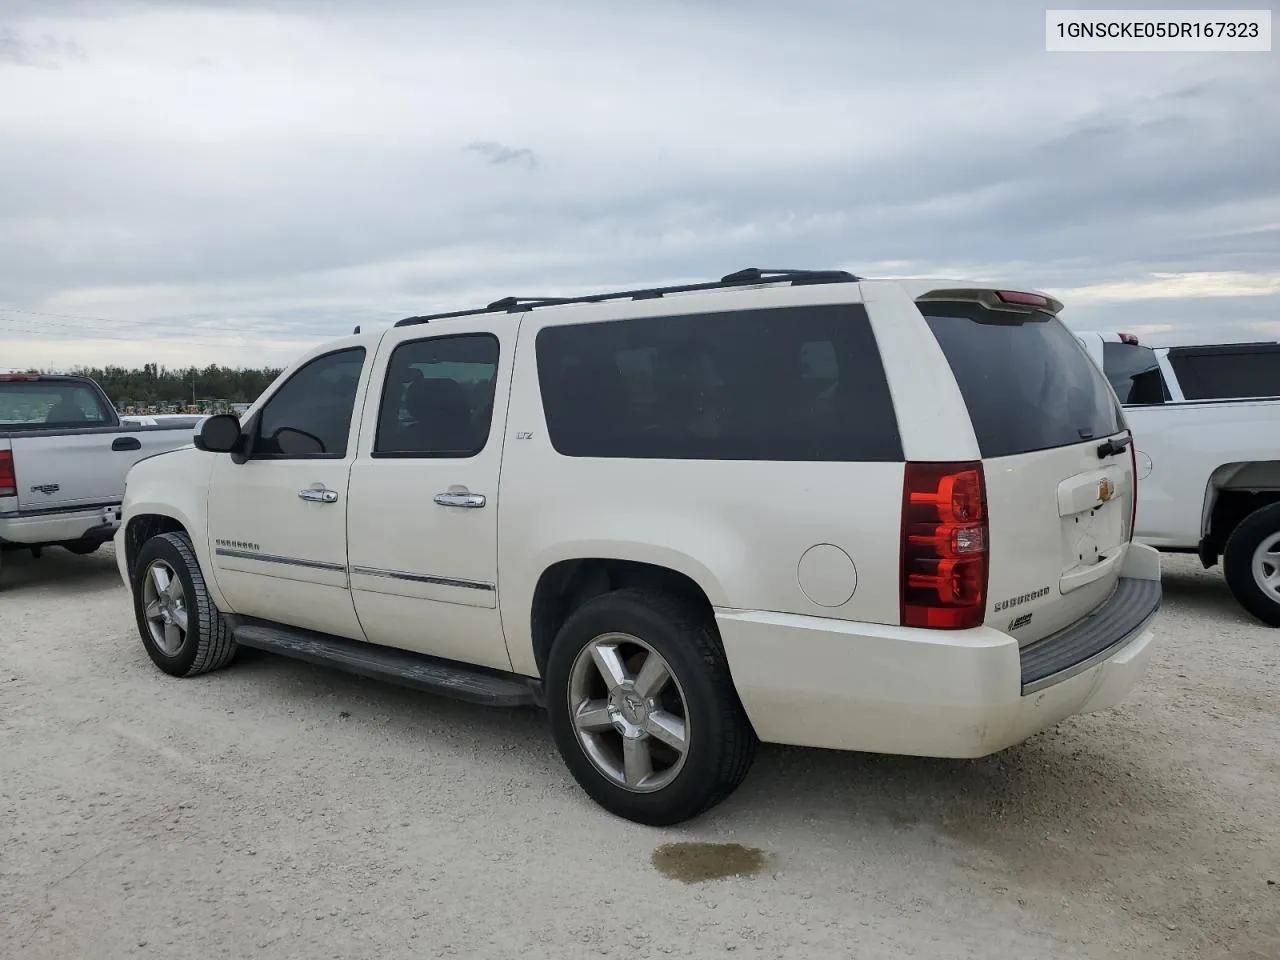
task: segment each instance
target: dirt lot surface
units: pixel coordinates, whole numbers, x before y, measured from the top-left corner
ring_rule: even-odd
[[[1217,571],[1203,572],[1193,560],[1168,559],[1161,645],[1145,682],[1120,709],[1074,720],[1002,755],[966,763],[765,748],[743,788],[713,813],[680,829],[653,830],[614,819],[586,800],[562,766],[540,714],[475,708],[264,655],[247,656],[225,671],[187,682],[166,678],[146,658],[109,550],[81,559],[54,549],[40,561],[6,556],[0,610],[0,954],[9,960],[45,958],[502,958],[675,957],[846,958],[1280,958],[1280,633],[1253,623],[1234,605]],[[675,868],[683,842],[732,843],[747,875],[692,883]],[[696,848],[683,862],[716,856],[714,848]]]

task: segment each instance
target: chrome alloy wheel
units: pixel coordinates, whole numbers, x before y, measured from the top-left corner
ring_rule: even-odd
[[[187,603],[182,582],[172,567],[163,560],[154,560],[147,569],[142,580],[144,614],[152,641],[163,654],[170,657],[176,656],[181,650],[186,640],[188,625]]]
[[[1258,586],[1273,602],[1280,602],[1280,531],[1264,539],[1254,551],[1251,564],[1252,574]]]
[[[664,658],[646,642],[628,634],[609,633],[594,638],[580,650],[571,667],[568,686],[568,703],[578,742],[597,770],[616,785],[633,793],[652,793],[669,785],[682,769],[689,750],[690,736],[687,706],[683,690]]]

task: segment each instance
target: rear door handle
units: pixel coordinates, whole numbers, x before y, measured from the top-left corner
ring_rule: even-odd
[[[306,501],[326,503],[333,503],[337,501],[339,497],[338,492],[318,486],[303,489],[298,492],[298,497]]]
[[[139,450],[141,447],[141,441],[135,437],[120,437],[114,440],[111,447],[112,451],[128,451]]]
[[[453,507],[476,508],[484,507],[486,503],[486,496],[479,494],[460,492],[446,492],[435,495],[434,502],[439,505]]]

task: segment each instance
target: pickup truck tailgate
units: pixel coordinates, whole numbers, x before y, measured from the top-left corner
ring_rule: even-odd
[[[192,438],[193,429],[155,428],[125,431],[115,428],[10,436],[17,485],[18,509],[69,508],[119,502],[123,495],[126,474],[134,463],[148,456],[182,446]]]

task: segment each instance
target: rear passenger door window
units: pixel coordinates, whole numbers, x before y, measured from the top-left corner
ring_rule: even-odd
[[[467,334],[408,341],[397,345],[389,360],[380,406],[373,457],[468,458],[479,454],[486,447],[491,429],[500,344],[492,334]]]
[[[352,348],[320,356],[300,368],[266,401],[259,416],[252,454],[254,459],[343,458],[347,451],[356,396],[365,357],[365,348]]]
[[[881,359],[865,308],[859,304],[838,304],[643,318],[545,327],[536,336],[537,367],[550,441],[561,455],[580,457],[781,461],[901,461],[903,456],[898,426]]]
[[[1168,352],[1168,358],[1186,400],[1245,399],[1280,397],[1280,344],[1228,344],[1202,347],[1173,347]]]

